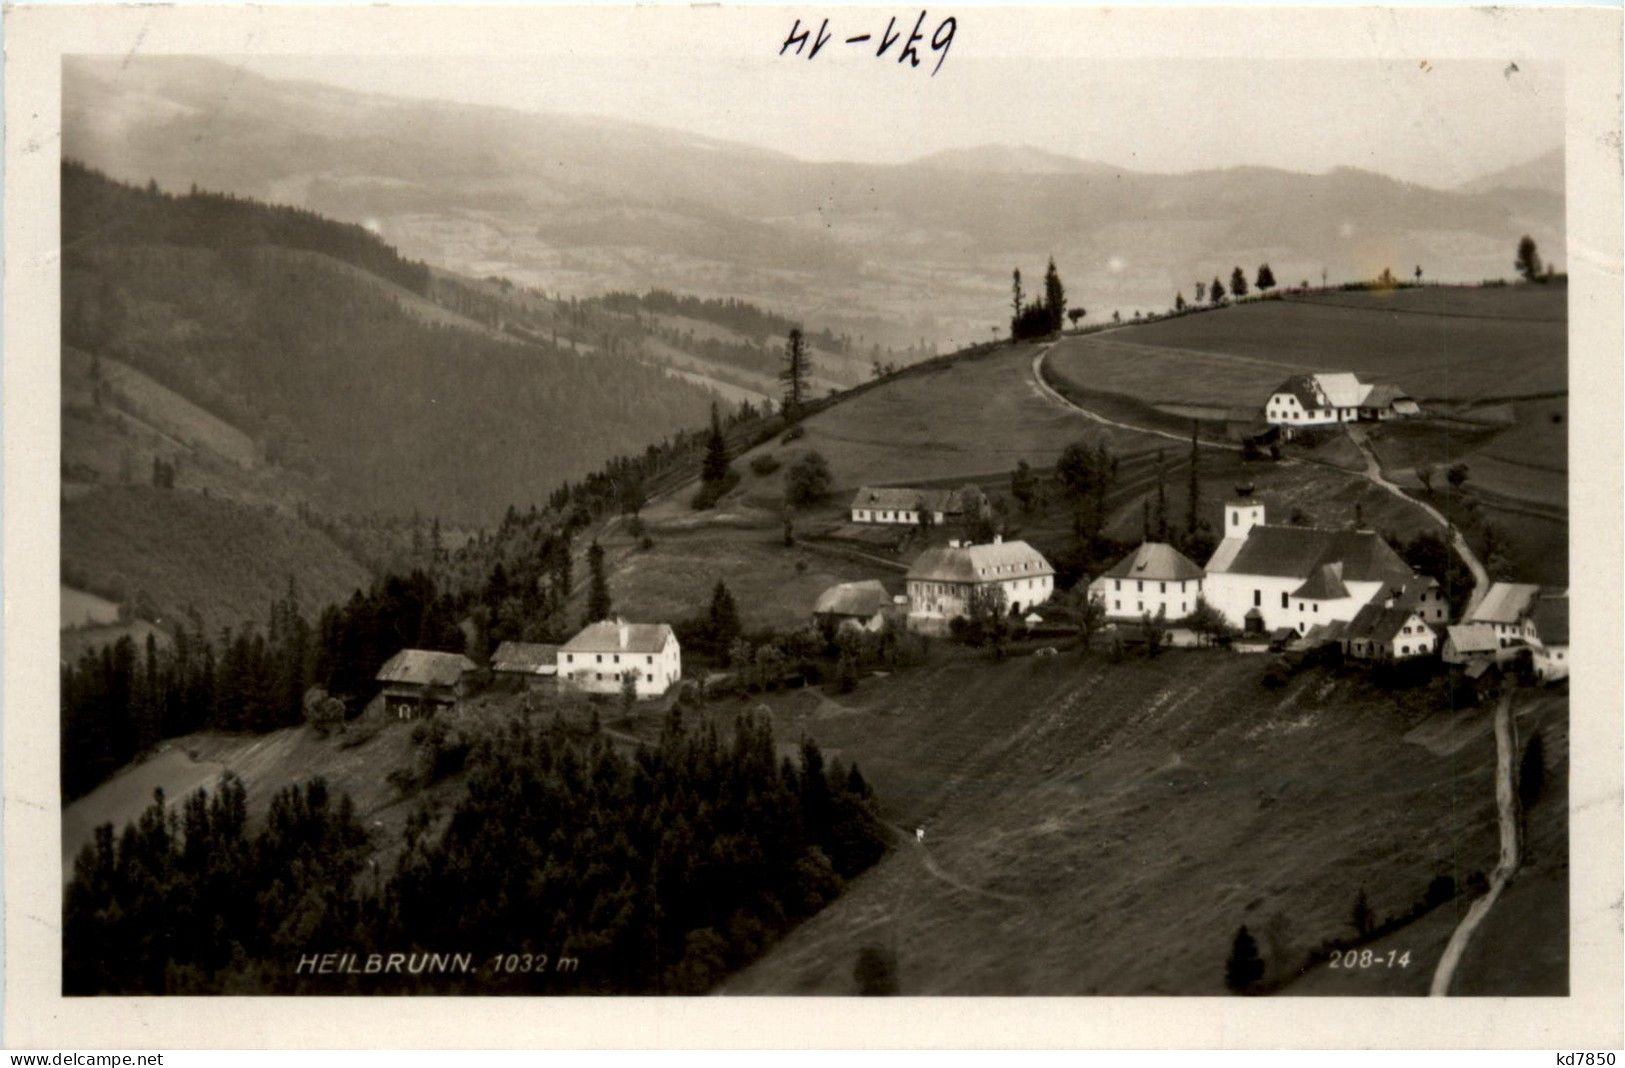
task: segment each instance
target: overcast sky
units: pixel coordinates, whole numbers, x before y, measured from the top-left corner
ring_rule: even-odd
[[[232,57],[260,73],[399,95],[633,120],[761,146],[806,159],[900,162],[946,149],[990,144],[1021,144],[1140,170],[1169,172],[1249,164],[1312,172],[1351,165],[1434,186],[1448,186],[1534,157],[1563,143],[1563,83],[1558,67],[1524,59],[1512,73],[1504,60],[1379,61],[1158,59],[1105,61],[1005,59],[951,51],[935,78],[836,42],[814,61],[779,58],[769,48],[756,55],[644,55],[633,61],[601,54],[536,57]],[[884,29],[835,24],[832,35]]]

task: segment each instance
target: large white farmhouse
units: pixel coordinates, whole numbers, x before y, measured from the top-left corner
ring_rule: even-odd
[[[954,541],[943,547],[928,549],[918,557],[908,571],[906,581],[909,606],[909,628],[922,633],[944,633],[952,619],[968,615],[971,596],[977,589],[996,588],[1002,592],[1008,612],[1017,615],[1049,600],[1054,594],[1054,570],[1044,556],[1025,541],[1005,541],[996,536],[992,543],[975,545]]]
[[[617,694],[622,692],[623,675],[634,676],[636,697],[641,698],[659,697],[681,678],[681,656],[678,642],[670,626],[663,624],[638,624],[616,619],[591,623],[559,649],[557,673],[561,685],[590,693]]]
[[[1164,543],[1147,542],[1109,568],[1089,585],[1090,596],[1101,598],[1107,618],[1115,620],[1138,620],[1145,612],[1155,616],[1161,611],[1169,621],[1183,619],[1196,609],[1197,599],[1202,596],[1204,571],[1172,546]]]
[[[1359,420],[1378,421],[1400,416],[1420,414],[1420,407],[1396,385],[1362,383],[1354,373],[1340,372],[1293,376],[1277,387],[1264,406],[1266,422],[1289,429],[1340,424]]]
[[[1350,622],[1367,603],[1394,604],[1433,587],[1417,577],[1387,543],[1373,531],[1266,524],[1264,503],[1254,498],[1246,496],[1226,503],[1223,538],[1205,567],[1203,596],[1230,624],[1255,633],[1289,628],[1302,635],[1315,625],[1335,621]]]

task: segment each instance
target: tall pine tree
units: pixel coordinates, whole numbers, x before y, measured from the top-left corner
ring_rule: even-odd
[[[605,572],[604,551],[595,540],[589,549],[588,558],[590,573],[590,580],[585,623],[589,624],[609,618],[612,610],[612,605]]]
[[[785,352],[785,364],[779,376],[784,386],[783,408],[787,418],[796,419],[800,417],[808,388],[809,367],[804,337],[800,327],[794,327],[789,330]]]

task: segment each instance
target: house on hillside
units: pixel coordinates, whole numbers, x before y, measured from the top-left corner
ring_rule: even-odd
[[[1541,591],[1538,585],[1496,581],[1463,620],[1464,624],[1487,627],[1495,636],[1500,650],[1533,644],[1534,632],[1532,617]]]
[[[1438,650],[1439,642],[1437,633],[1424,621],[1416,609],[1372,602],[1363,606],[1346,626],[1341,639],[1346,654],[1350,659],[1389,662],[1434,655]]]
[[[1197,600],[1202,594],[1204,571],[1172,546],[1164,543],[1147,542],[1120,560],[1089,584],[1089,594],[1101,598],[1108,620],[1138,620],[1145,612],[1155,616],[1161,611],[1169,621],[1183,619],[1195,610]]]
[[[902,487],[861,487],[854,497],[850,509],[851,521],[855,523],[919,525],[922,513],[928,516],[938,526],[960,514],[961,508],[956,491],[943,489],[918,489]]]
[[[1385,383],[1362,383],[1354,373],[1339,372],[1292,376],[1276,388],[1264,405],[1265,420],[1290,432],[1293,428],[1334,425],[1362,420],[1375,421],[1420,414],[1420,407],[1397,386]]]
[[[1288,627],[1301,636],[1318,623],[1351,622],[1362,608],[1374,602],[1389,608],[1409,589],[1427,588],[1382,537],[1371,531],[1267,524],[1264,503],[1246,494],[1226,503],[1223,537],[1204,569],[1203,594],[1209,604],[1246,633],[1264,634]]]
[[[661,696],[681,678],[681,656],[678,642],[670,625],[629,623],[619,618],[590,624],[559,648],[557,670],[560,686],[596,694],[620,694],[625,676],[633,677],[636,696],[641,699]]]
[[[892,616],[907,614],[898,609],[897,600],[878,579],[837,584],[820,593],[812,613],[813,622],[821,629],[832,632],[839,629],[853,627],[871,632],[877,632],[884,628],[886,620]]]
[[[922,633],[945,633],[952,619],[967,616],[974,592],[990,588],[1001,592],[1007,612],[1016,617],[1052,598],[1054,591],[1054,570],[1044,556],[1025,541],[1005,541],[996,536],[992,543],[975,545],[955,540],[946,546],[928,549],[917,558],[906,575],[909,628]]]
[[[530,687],[544,686],[556,682],[559,645],[506,641],[501,643],[491,657],[491,669],[496,677],[522,680]]]
[[[398,652],[385,663],[374,678],[381,684],[385,714],[400,719],[410,719],[454,706],[457,700],[466,693],[466,681],[477,666],[463,654],[413,649],[405,649]]]
[[[1537,602],[1530,621],[1534,631],[1533,652],[1533,666],[1536,676],[1545,681],[1553,681],[1569,677],[1569,609],[1567,593],[1560,595],[1544,596]]]

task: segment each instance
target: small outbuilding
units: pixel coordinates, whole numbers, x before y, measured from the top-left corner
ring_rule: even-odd
[[[878,579],[837,584],[823,591],[815,604],[812,615],[814,623],[823,628],[831,630],[846,627],[855,627],[876,633],[883,628],[888,617],[894,614],[900,614],[895,597]]]

